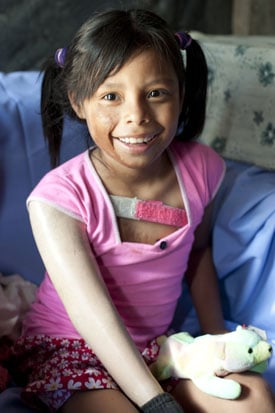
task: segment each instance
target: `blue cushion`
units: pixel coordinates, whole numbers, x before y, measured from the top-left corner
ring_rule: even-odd
[[[275,172],[254,166],[231,161],[227,161],[228,169],[222,190],[218,196],[213,231],[214,260],[220,281],[225,318],[232,322],[240,324],[253,325],[266,331],[268,339],[275,349],[274,305],[275,245]],[[275,391],[275,354],[270,360],[269,367],[265,375]]]
[[[25,203],[27,196],[40,179],[50,168],[48,152],[43,136],[40,113],[40,99],[41,77],[38,72],[15,72],[7,74],[0,73],[0,184],[1,188],[0,195],[0,272],[5,274],[18,273],[27,279],[36,283],[41,281],[43,274],[43,266],[35,246],[32,235]],[[86,128],[75,122],[66,120],[64,131],[64,139],[67,145],[62,145],[61,161],[65,161],[83,150],[87,147],[87,135]]]
[[[234,329],[239,324],[253,325],[266,331],[268,339],[275,349],[274,306],[275,248],[275,172],[240,162],[227,160],[227,171],[224,181],[215,201],[213,229],[213,249],[214,261],[220,284],[224,314],[228,329]],[[173,325],[178,330],[188,331],[195,335],[200,334],[199,326],[195,311],[192,305],[188,288],[184,282],[184,289],[178,307]],[[264,375],[275,391],[275,354],[274,354]]]

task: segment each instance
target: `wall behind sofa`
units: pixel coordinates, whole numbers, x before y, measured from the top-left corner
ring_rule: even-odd
[[[117,0],[0,0],[0,71],[8,72],[9,71],[39,69],[42,63],[56,48],[65,45],[82,22],[95,10],[101,10],[108,7],[117,7],[122,8],[134,6],[145,7],[157,12],[168,20],[174,29],[200,30],[206,33],[231,33],[231,18],[232,0],[129,0],[125,1]]]
[[[157,12],[168,20],[175,30],[182,29],[201,31],[208,34],[228,34],[233,33],[243,35],[275,35],[275,0],[269,0],[76,0],[0,0],[0,70],[5,72],[20,70],[39,69],[44,58],[53,53],[56,48],[65,45],[79,26],[93,11],[113,7],[125,8],[134,6],[145,7]]]

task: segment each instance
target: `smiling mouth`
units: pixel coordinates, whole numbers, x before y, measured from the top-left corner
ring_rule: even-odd
[[[155,138],[156,137],[155,133],[153,136],[152,134],[147,136],[141,137],[126,137],[118,138],[118,140],[124,143],[129,144],[147,144]]]

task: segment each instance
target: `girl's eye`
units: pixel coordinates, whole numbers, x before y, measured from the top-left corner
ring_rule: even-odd
[[[114,93],[110,93],[106,94],[103,98],[105,100],[112,101],[117,99],[117,95]]]
[[[164,90],[163,90],[155,89],[157,90],[152,90],[148,95],[149,98],[156,98],[161,97],[167,94],[168,93]]]

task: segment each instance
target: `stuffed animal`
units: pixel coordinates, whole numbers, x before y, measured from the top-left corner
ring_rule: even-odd
[[[215,335],[206,334],[195,338],[185,332],[172,335],[168,337],[164,336],[159,337],[160,350],[157,360],[151,364],[150,368],[152,372],[158,380],[163,380],[171,377],[191,379],[198,388],[204,392],[217,397],[228,399],[235,399],[241,395],[241,387],[239,383],[234,380],[228,379],[224,380],[223,377],[230,373],[250,370],[261,373],[267,368],[267,361],[270,357],[272,352],[272,346],[254,330],[238,326],[235,331],[223,334]]]

